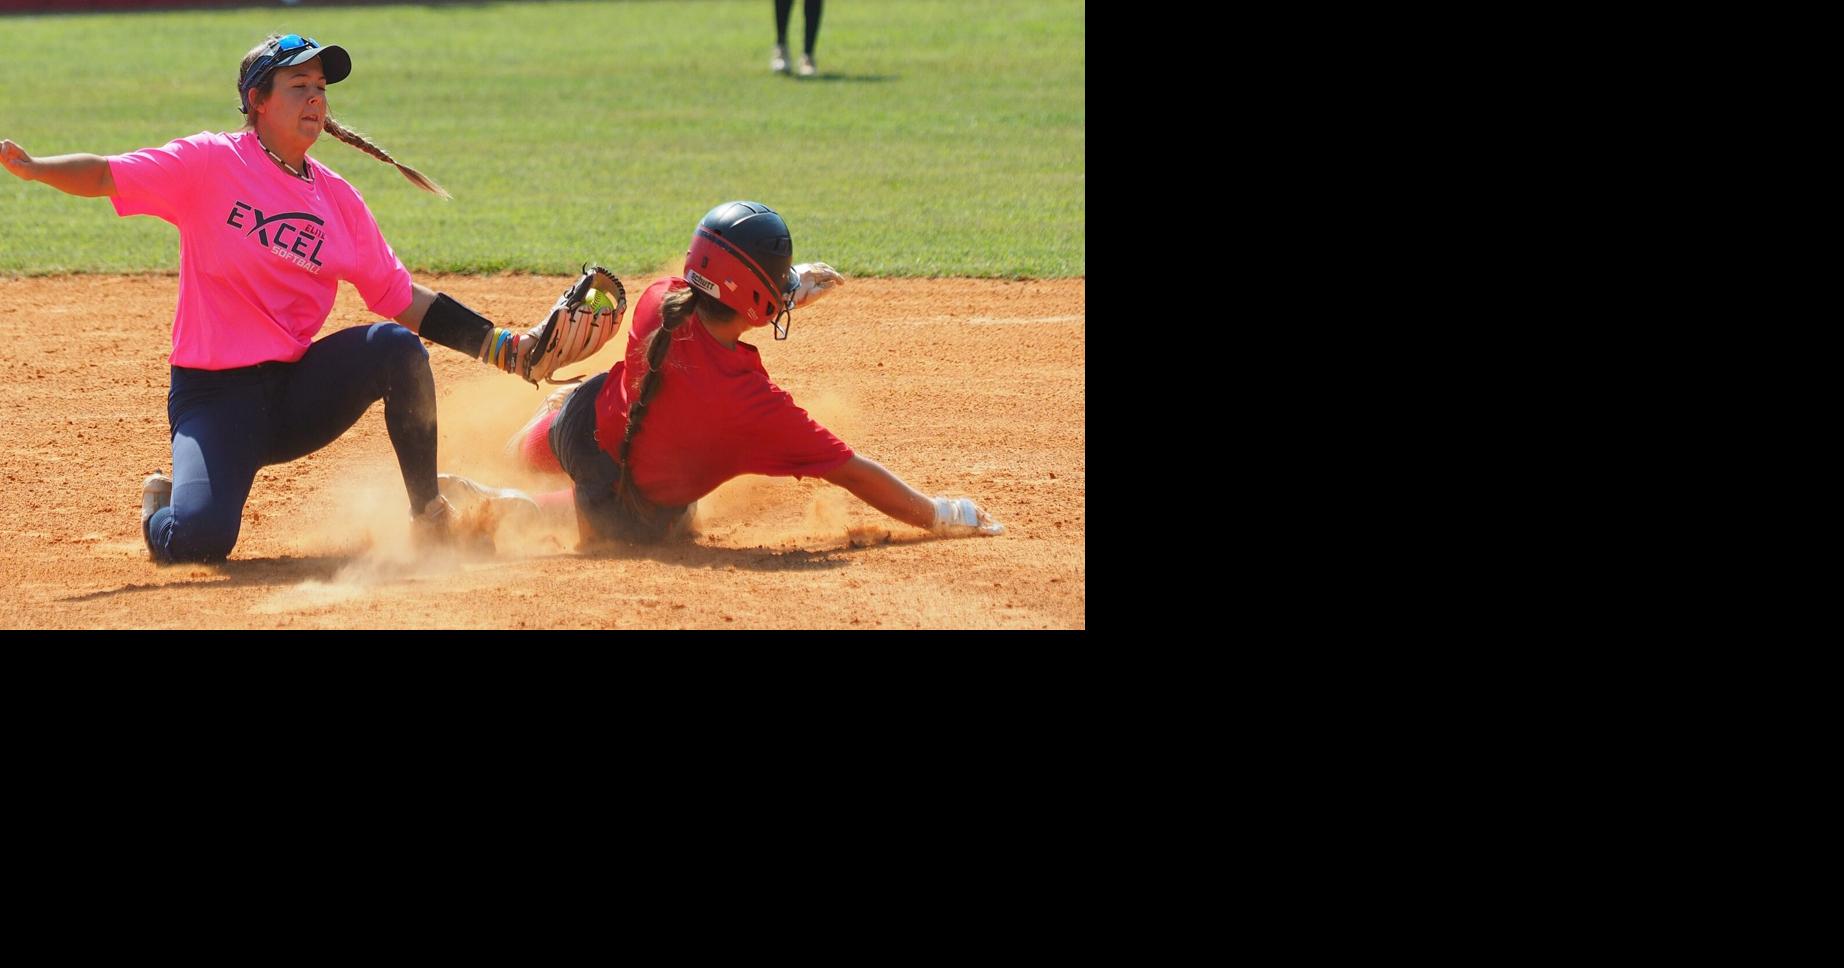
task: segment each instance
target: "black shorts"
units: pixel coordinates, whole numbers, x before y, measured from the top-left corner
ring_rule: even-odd
[[[625,541],[654,543],[687,526],[691,505],[665,507],[653,504],[630,488],[624,496],[619,488],[621,474],[618,463],[596,442],[596,399],[609,374],[603,373],[589,379],[567,398],[549,432],[550,447],[574,485],[574,501],[584,541],[613,538]]]

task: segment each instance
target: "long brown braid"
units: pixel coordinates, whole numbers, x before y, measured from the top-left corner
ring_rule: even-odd
[[[720,325],[735,318],[735,311],[691,287],[670,291],[661,301],[661,326],[649,337],[645,352],[648,369],[642,378],[637,396],[628,407],[626,429],[617,454],[620,473],[616,492],[625,505],[639,517],[641,523],[657,533],[652,538],[660,538],[683,511],[683,507],[662,508],[649,502],[632,486],[629,462],[632,444],[643,423],[651,402],[659,389],[675,332],[686,320],[694,317]]]
[[[359,133],[338,123],[329,113],[324,119],[324,128],[329,134],[385,163],[394,165],[408,180],[420,188],[444,198],[452,198],[449,192],[419,171],[396,160],[386,151]]]
[[[420,188],[444,198],[453,198],[448,191],[419,171],[397,161],[384,149],[360,133],[338,123],[328,111],[324,118],[323,127],[327,133],[385,163],[395,166],[406,179]],[[273,34],[248,52],[241,62],[239,76],[240,82],[269,44],[283,35]],[[252,107],[259,97],[265,99],[272,93],[275,76],[273,70],[251,93]],[[253,113],[246,122],[249,127],[254,128],[255,118]]]

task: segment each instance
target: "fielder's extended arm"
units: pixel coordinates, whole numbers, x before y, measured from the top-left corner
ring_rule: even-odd
[[[104,156],[82,153],[35,159],[11,140],[0,140],[0,163],[11,173],[25,181],[38,181],[71,195],[83,197],[107,197],[113,195],[115,188],[108,161]]]

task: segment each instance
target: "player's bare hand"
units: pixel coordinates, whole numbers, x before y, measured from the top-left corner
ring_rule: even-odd
[[[20,146],[8,139],[0,139],[0,165],[4,165],[7,171],[20,178],[27,181],[35,180],[32,174],[33,158]]]

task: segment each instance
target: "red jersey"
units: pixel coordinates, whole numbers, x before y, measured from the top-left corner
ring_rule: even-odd
[[[749,473],[779,476],[825,476],[855,455],[850,447],[815,421],[767,376],[756,347],[739,340],[733,350],[716,341],[694,313],[675,330],[659,386],[632,445],[629,462],[634,484],[647,499],[659,505],[681,505],[699,499],[734,477]],[[596,400],[596,440],[603,450],[618,461],[629,401],[638,398],[640,381],[646,374],[645,348],[648,337],[661,326],[661,303],[667,292],[688,287],[684,279],[673,277],[652,284],[636,303],[625,360],[615,363]]]

